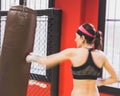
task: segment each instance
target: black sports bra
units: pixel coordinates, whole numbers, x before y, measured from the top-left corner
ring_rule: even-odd
[[[89,53],[86,63],[81,66],[75,67],[72,66],[72,70],[73,78],[76,79],[95,79],[96,80],[98,76],[99,78],[101,71],[102,68],[98,68],[95,64],[92,58],[91,51],[92,50],[94,49],[89,49]]]

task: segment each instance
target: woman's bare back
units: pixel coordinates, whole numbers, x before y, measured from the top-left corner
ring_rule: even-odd
[[[72,91],[71,96],[100,96],[96,85],[96,80],[75,80],[74,78],[73,82],[73,86],[74,86]]]

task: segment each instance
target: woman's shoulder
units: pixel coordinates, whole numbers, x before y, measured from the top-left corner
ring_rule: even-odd
[[[77,49],[73,48],[68,48],[61,50],[60,54],[61,53],[67,53],[68,54],[73,52]]]
[[[61,51],[65,52],[63,51],[68,52],[75,51],[77,49],[75,48],[67,48]]]
[[[96,52],[102,55],[106,55],[105,54],[102,50],[95,49],[95,53]]]
[[[104,58],[107,58],[106,54],[102,51],[100,50],[95,50],[96,53],[100,56]]]
[[[68,51],[72,53],[77,53],[75,52],[79,53],[78,52],[82,53],[87,49],[83,48],[69,48],[65,50]]]
[[[77,52],[81,50],[82,49],[76,48],[68,48],[61,51],[61,53],[63,53],[67,55],[74,56],[72,55],[76,55],[76,53],[79,53]],[[81,52],[82,52],[83,51],[81,51]]]

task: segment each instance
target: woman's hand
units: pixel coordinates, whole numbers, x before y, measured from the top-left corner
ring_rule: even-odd
[[[32,52],[30,54],[26,56],[26,61],[27,63],[36,62],[38,57],[41,57],[37,54]]]

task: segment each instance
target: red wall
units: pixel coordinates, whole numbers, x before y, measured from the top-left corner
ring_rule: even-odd
[[[99,0],[92,0],[92,3],[91,0],[85,0],[86,2],[85,1],[86,6],[85,7],[85,22],[92,22],[90,23],[94,24],[94,25],[97,29],[98,25],[98,14],[99,4]]]
[[[98,21],[98,1],[100,0],[91,0],[93,1],[89,0],[55,0],[55,7],[61,9],[62,11],[62,26],[61,43],[61,50],[66,49],[64,48],[75,47],[75,41],[74,43],[75,33],[80,24],[87,22],[93,23],[97,29]],[[59,88],[59,96],[70,96],[73,85],[72,84],[72,77],[70,69],[71,71],[71,63],[68,61],[65,62],[60,65],[60,71]]]

